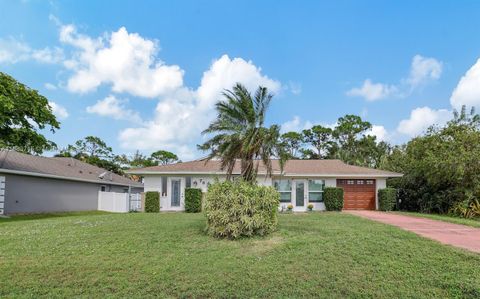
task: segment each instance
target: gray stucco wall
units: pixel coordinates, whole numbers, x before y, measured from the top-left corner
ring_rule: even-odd
[[[102,184],[55,179],[20,175],[4,174],[0,174],[6,177],[5,188],[5,214],[31,213],[75,211],[97,210],[98,206],[98,193]],[[124,189],[129,187],[104,184],[107,192],[124,192]]]

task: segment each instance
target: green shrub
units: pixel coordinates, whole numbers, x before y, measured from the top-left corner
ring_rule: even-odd
[[[150,191],[145,193],[145,212],[150,213],[155,213],[159,212],[160,208],[160,199],[159,192],[154,192]]]
[[[210,185],[204,199],[203,210],[207,219],[207,233],[216,237],[233,239],[258,235],[265,235],[275,230],[277,226],[277,217],[280,195],[274,188],[270,187],[255,185],[239,180],[233,182],[229,181],[220,182],[218,181]]]
[[[312,211],[314,207],[315,206],[311,203],[310,202],[307,206],[307,209],[310,211]]]
[[[186,188],[185,191],[185,211],[188,213],[197,213],[201,211],[202,192],[201,189],[195,188]]]
[[[480,201],[474,199],[473,198],[471,202],[467,201],[460,202],[456,204],[450,209],[449,214],[460,217],[467,218],[480,218]]]
[[[385,189],[380,189],[378,190],[379,210],[384,211],[391,211],[395,208],[396,204],[396,196],[397,190],[394,188],[383,188]]]
[[[327,211],[340,211],[343,209],[344,199],[344,195],[343,188],[335,187],[326,187],[325,186],[323,195],[324,199],[324,203]]]

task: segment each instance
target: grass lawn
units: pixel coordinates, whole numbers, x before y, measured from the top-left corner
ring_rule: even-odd
[[[452,223],[466,225],[468,226],[480,228],[480,220],[472,219],[468,219],[457,217],[447,215],[433,214],[429,214],[413,212],[394,212],[403,215],[412,216],[426,218],[435,220],[439,220]]]
[[[334,213],[313,213],[280,215],[278,231],[270,237],[236,241],[215,240],[203,234],[204,220],[202,214],[167,213],[157,214],[75,214],[68,217],[53,217],[0,219],[0,297],[102,297],[106,296],[133,297],[303,297],[420,297],[440,298],[449,297],[480,298],[480,255],[441,245],[400,229],[346,214]]]

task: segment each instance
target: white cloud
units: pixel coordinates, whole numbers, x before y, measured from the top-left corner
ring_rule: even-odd
[[[392,96],[401,97],[405,97],[409,95],[417,88],[430,81],[437,80],[440,78],[443,68],[443,63],[434,58],[428,57],[424,57],[420,55],[415,55],[412,60],[409,75],[406,79],[401,79],[399,84],[395,84],[391,85],[382,83],[373,83],[370,79],[366,79],[361,87],[354,88],[345,93],[349,96],[356,96],[365,98],[368,101],[374,101],[383,99]]]
[[[44,84],[44,87],[49,90],[56,90],[57,88],[57,86],[51,83],[48,83],[48,82]]]
[[[29,46],[23,42],[17,40],[12,38],[6,39],[0,39],[0,63],[9,63],[13,64],[22,61],[29,59],[29,53],[31,50]]]
[[[451,104],[454,108],[459,109],[465,104],[468,108],[473,106],[480,110],[480,58],[466,73],[460,80],[453,92],[450,101]]]
[[[36,61],[42,63],[59,63],[63,58],[63,50],[60,48],[51,48],[47,47],[42,49],[32,49],[27,43],[23,42],[11,37],[4,39],[0,39],[0,63],[13,64],[20,62],[31,60]]]
[[[442,73],[443,63],[439,61],[434,58],[424,57],[420,55],[415,55],[412,60],[412,62],[409,77],[405,80],[412,88],[416,87],[431,80],[435,80],[439,79]]]
[[[33,59],[38,62],[45,63],[54,64],[62,62],[64,58],[64,53],[62,49],[57,47],[53,48],[54,49],[46,47],[45,49],[32,50],[31,55],[32,59]]]
[[[214,105],[218,100],[222,99],[221,92],[225,89],[231,89],[234,84],[239,82],[245,85],[249,90],[254,91],[259,85],[267,87],[273,93],[280,92],[281,84],[277,81],[271,79],[261,73],[261,69],[252,63],[241,58],[230,59],[226,54],[214,61],[208,70],[204,72],[200,86],[195,90],[184,87],[180,88],[161,99],[156,107],[154,118],[146,122],[144,126],[125,129],[120,132],[119,139],[123,148],[131,149],[152,150],[164,148],[179,152],[182,159],[193,158],[194,150],[184,146],[200,140],[201,132],[215,116]]]
[[[250,61],[246,61],[241,58],[236,58],[230,59],[228,55],[224,55],[213,62],[209,70],[205,71],[203,75],[200,86],[197,91],[200,106],[206,107],[210,107],[220,99],[221,99],[221,92],[225,89],[229,89],[238,82],[240,82],[246,86],[249,90],[253,91],[259,86],[267,87],[272,92],[277,94],[280,90],[280,83],[261,74],[261,68],[257,67]]]
[[[354,88],[346,92],[348,96],[357,96],[365,98],[368,101],[374,101],[382,99],[392,95],[397,92],[397,87],[390,85],[379,83],[373,83],[370,79],[366,79],[363,84],[360,88]]]
[[[423,107],[421,108],[417,108],[411,111],[410,118],[400,121],[400,122],[397,128],[397,131],[408,136],[413,137],[417,136],[423,133],[430,126],[435,124],[440,125],[444,125],[447,121],[451,119],[452,115],[451,111],[444,109],[435,110],[428,107]]]
[[[301,94],[302,90],[302,85],[299,83],[293,82],[289,82],[288,84],[288,88],[291,92],[292,94],[297,95]]]
[[[159,47],[157,41],[144,38],[135,33],[128,33],[125,27],[121,27],[118,31],[106,34],[102,37],[94,38],[78,33],[74,25],[63,25],[60,31],[60,41],[75,48],[74,55],[64,63],[65,67],[73,71],[73,75],[68,80],[67,87],[70,91],[82,93],[93,91],[102,84],[112,84],[112,91],[119,93],[126,92],[136,96],[151,98],[167,94],[181,87],[183,83],[183,72],[178,65],[167,65],[157,58]]]
[[[313,125],[314,124],[309,121],[304,121],[306,122],[301,121],[300,117],[298,116],[294,116],[292,120],[286,122],[281,125],[281,133],[291,132],[292,131],[299,132],[305,129],[308,129],[312,127]]]
[[[86,107],[86,110],[88,113],[95,114],[102,116],[109,117],[119,120],[127,120],[136,123],[141,123],[142,121],[140,116],[138,112],[128,109],[124,106],[129,100],[121,100],[112,95],[110,95],[103,99],[104,100],[99,100],[95,105]]]
[[[366,133],[366,135],[375,136],[378,142],[379,141],[388,141],[389,139],[389,135],[387,131],[384,126],[378,125],[372,125],[372,127],[370,131]]]
[[[52,111],[56,117],[57,117],[60,119],[66,119],[69,115],[68,111],[62,106],[54,102],[51,102],[50,100],[49,104],[52,109]]]

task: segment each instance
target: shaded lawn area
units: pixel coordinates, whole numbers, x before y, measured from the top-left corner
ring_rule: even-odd
[[[473,227],[480,228],[480,220],[478,219],[467,219],[453,216],[436,214],[429,214],[413,212],[395,212],[395,213],[408,216],[412,216],[426,218],[434,220],[438,220],[457,224],[465,225]]]
[[[480,298],[480,255],[445,246],[394,227],[342,213],[312,213],[280,215],[278,232],[267,238],[246,239],[238,241],[216,240],[203,234],[204,220],[202,214],[169,213],[153,214],[94,214],[0,222],[0,297],[63,297],[67,296],[88,297],[118,296],[149,297],[327,297],[463,297]]]

